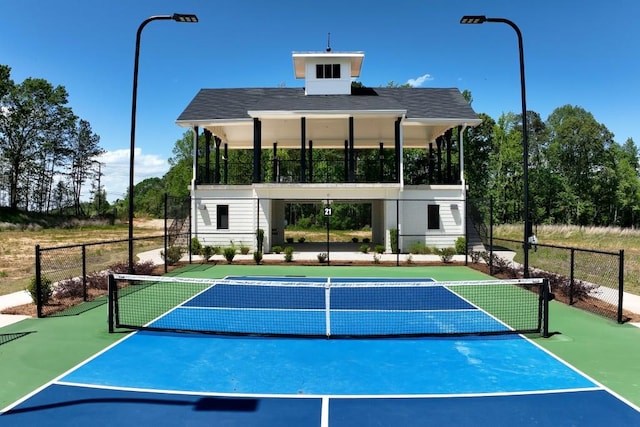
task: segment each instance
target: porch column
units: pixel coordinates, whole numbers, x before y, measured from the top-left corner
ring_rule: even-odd
[[[433,184],[434,182],[434,155],[433,142],[429,142],[428,146],[428,176],[429,184]]]
[[[214,182],[215,184],[219,184],[221,179],[220,168],[220,152],[221,138],[214,136],[215,148],[215,165]]]
[[[309,161],[309,172],[308,174],[309,182],[313,183],[313,141],[309,139],[309,155],[308,153]]]
[[[300,182],[305,184],[306,180],[306,117],[301,117],[301,142],[300,165]]]
[[[209,184],[211,183],[210,168],[210,146],[212,134],[208,129],[204,129],[205,143],[205,164],[204,183]]]
[[[277,142],[273,143],[272,165],[272,182],[275,183],[279,182],[278,160],[277,153]]]
[[[442,136],[440,136],[436,138],[436,142],[437,152],[436,151],[437,159],[437,165],[436,163],[437,171],[437,184],[442,184]]]
[[[451,159],[452,151],[452,129],[448,129],[445,134],[446,150],[447,154],[446,173],[446,183],[449,184],[453,182],[452,175],[452,163]]]
[[[253,121],[254,126],[253,147],[253,176],[252,183],[261,183],[261,123],[258,118],[254,118]]]
[[[463,138],[463,134],[464,126],[458,126],[458,151],[459,157],[458,161],[459,167],[459,183],[464,186],[464,159],[463,142],[464,144]]]
[[[383,142],[379,142],[379,151],[378,155],[379,165],[378,182],[384,182],[384,146]]]
[[[193,126],[193,142],[192,155],[193,159],[192,170],[192,189],[195,190],[195,184],[198,183],[199,178],[198,175],[198,146],[199,130],[198,126]],[[194,197],[193,193],[191,197]]]
[[[343,158],[344,162],[344,182],[348,182],[349,178],[349,159],[348,161],[349,145],[348,140],[344,140],[344,154]]]
[[[354,141],[354,118],[349,116],[349,148],[348,152],[349,164],[349,182],[355,182],[355,164]]]
[[[395,156],[394,160],[395,165],[396,177],[396,182],[400,183],[402,180],[401,159],[402,154],[401,150],[401,146],[400,129],[401,118],[397,118],[395,122],[394,130]]]
[[[224,184],[227,185],[228,183],[228,143],[225,143],[224,146],[223,162],[224,174]]]

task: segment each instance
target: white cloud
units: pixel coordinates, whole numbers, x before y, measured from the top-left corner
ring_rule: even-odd
[[[412,87],[421,87],[425,82],[434,80],[433,79],[433,77],[429,74],[425,74],[421,76],[414,79],[409,79],[406,83]]]
[[[102,172],[101,185],[105,190],[107,194],[107,199],[111,202],[125,197],[129,184],[129,180],[130,150],[126,149],[119,149],[121,150],[107,151],[96,159],[102,164]],[[144,154],[140,148],[135,148],[134,159],[134,185],[148,178],[157,177],[162,177],[169,169],[168,161],[155,154]]]

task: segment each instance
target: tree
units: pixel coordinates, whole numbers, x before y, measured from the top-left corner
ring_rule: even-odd
[[[90,124],[87,121],[80,119],[77,123],[73,133],[69,141],[68,149],[71,154],[71,162],[69,175],[71,180],[74,196],[74,205],[77,215],[82,214],[80,201],[82,188],[90,175],[97,156],[104,152],[99,146],[100,137],[92,131]]]
[[[134,204],[136,208],[136,213],[142,213],[154,217],[159,218],[163,217],[163,211],[165,188],[164,181],[160,178],[155,177],[153,178],[148,178],[135,185],[134,192]]]
[[[7,80],[7,68],[3,66],[0,78],[2,82],[0,86],[5,93],[2,98],[1,107],[3,112],[0,116],[0,154],[8,169],[9,183],[9,204],[11,208],[17,208],[21,200],[24,207],[28,209],[28,187],[31,168],[35,166],[47,138],[60,122],[65,120],[71,110],[66,106],[68,94],[63,86],[55,87],[45,80],[41,79],[28,78],[23,83],[16,85]]]
[[[466,129],[464,137],[464,161],[465,159],[464,172],[465,179],[469,186],[469,198],[485,198],[490,190],[492,183],[492,175],[488,172],[492,170],[492,154],[495,150],[494,143],[494,130],[496,123],[491,117],[481,112],[478,117],[482,120],[482,123],[476,127]]]
[[[592,115],[581,107],[566,105],[554,110],[547,120],[550,139],[548,154],[549,167],[552,171],[565,177],[569,186],[575,194],[577,203],[573,208],[572,220],[579,225],[587,225],[601,222],[598,216],[602,214],[602,196],[601,192],[610,187],[611,167],[607,163],[607,152],[613,143],[613,134],[607,130],[605,126],[597,122]]]
[[[163,180],[165,184],[166,192],[174,196],[186,197],[190,194],[189,185],[192,179],[193,147],[193,133],[189,131],[184,133],[182,138],[176,141],[172,151],[173,155],[168,161],[171,167],[168,172],[164,175]]]

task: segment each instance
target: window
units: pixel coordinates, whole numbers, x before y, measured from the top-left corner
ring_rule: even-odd
[[[316,79],[340,79],[340,64],[316,64]]]
[[[217,221],[217,229],[228,229],[229,219],[229,205],[217,205],[216,215]]]
[[[428,205],[427,216],[427,220],[428,224],[427,225],[429,230],[435,230],[440,229],[440,224],[439,205]]]

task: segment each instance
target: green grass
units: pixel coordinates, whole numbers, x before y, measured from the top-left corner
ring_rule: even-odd
[[[540,225],[535,229],[539,244],[569,247],[617,253],[621,250],[625,251],[624,266],[624,278],[625,290],[640,295],[640,230],[625,229],[614,227],[589,227],[546,225]],[[617,258],[609,255],[589,253],[578,251],[575,254],[575,277],[580,280],[609,287],[617,288],[618,284],[617,278],[618,272]],[[570,272],[570,250],[547,248],[540,246],[536,251],[529,251],[529,262],[531,266],[553,272],[569,276]],[[494,237],[522,241],[523,235],[522,227],[515,225],[503,225],[494,227]],[[523,263],[523,255],[521,245],[513,242],[495,241],[494,245],[505,247],[516,252],[515,262]]]

